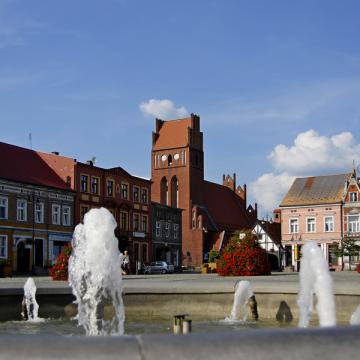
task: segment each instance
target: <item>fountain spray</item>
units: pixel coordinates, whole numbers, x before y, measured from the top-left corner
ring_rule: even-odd
[[[39,306],[36,300],[35,293],[36,295],[36,286],[34,281],[32,277],[28,278],[24,286],[24,296],[22,304],[22,310],[21,315],[24,320],[33,321],[35,322],[39,320],[38,316],[38,312]]]
[[[329,272],[327,262],[321,250],[314,241],[307,241],[302,248],[302,255],[300,273],[300,290],[298,299],[298,303],[300,315],[298,327],[308,327],[313,309],[313,298],[316,294],[317,303],[316,308],[319,318],[320,327],[335,326],[336,323],[335,301],[333,291],[333,286],[332,279]]]
[[[114,234],[116,226],[116,221],[110,212],[104,208],[90,210],[85,214],[84,223],[76,226],[72,241],[73,250],[69,260],[69,282],[76,299],[75,303],[78,305],[78,313],[77,318],[79,326],[83,326],[87,335],[120,335],[124,333],[124,310],[122,298],[122,278],[121,271],[122,255],[118,249],[118,241]],[[115,316],[110,320],[103,319],[104,307],[110,304],[112,305],[115,311]]]
[[[238,320],[241,312],[243,313],[243,321],[246,321],[247,315],[246,306],[249,305],[252,313],[253,320],[258,320],[257,303],[249,281],[240,281],[236,283],[235,288],[234,301],[230,316],[225,319],[228,321],[234,321]]]

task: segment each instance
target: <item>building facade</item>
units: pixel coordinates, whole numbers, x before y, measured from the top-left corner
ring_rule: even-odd
[[[75,219],[77,223],[81,222],[85,213],[92,208],[103,207],[107,208],[113,215],[118,225],[115,231],[115,234],[119,241],[119,248],[123,253],[126,249],[129,254],[130,266],[133,272],[137,263],[145,264],[151,260],[152,253],[151,242],[152,231],[151,210],[151,180],[133,176],[120,167],[109,169],[97,167],[92,163],[83,163],[77,162],[75,174],[75,188],[77,195],[75,209]]]
[[[182,264],[182,210],[157,203],[152,202],[152,222],[153,226],[152,241],[152,247],[153,261],[165,261],[179,268]]]
[[[202,264],[205,256],[213,247],[219,248],[229,234],[236,230],[247,228],[251,228],[253,223],[256,219],[256,208],[247,207],[246,200],[246,188],[236,187],[236,177],[224,176],[222,185],[204,180],[204,165],[203,134],[200,130],[200,120],[199,116],[192,114],[189,118],[166,121],[156,119],[156,127],[152,137],[152,201],[165,205],[182,209],[182,257],[184,266],[198,266]]]
[[[45,269],[53,264],[57,256],[65,244],[71,241],[74,222],[74,201],[75,195],[71,188],[56,175],[42,160],[35,151],[22,148],[0,142],[0,260],[6,260],[10,263],[13,272],[27,273],[31,271],[38,274],[46,273]]]
[[[260,246],[267,252],[268,260],[271,266],[271,270],[274,271],[281,270],[284,266],[284,251],[283,247],[281,243],[281,224],[277,222],[261,220],[258,220],[254,227],[253,232],[256,236],[258,242]]]
[[[61,156],[57,153],[46,154],[41,153],[42,158],[56,173],[60,177],[69,184],[76,194],[74,214],[76,224],[80,223],[87,211],[93,208],[105,207],[112,213],[118,225],[115,231],[115,235],[118,239],[120,252],[128,251],[131,270],[135,272],[136,264],[149,262],[152,256],[151,237],[152,233],[151,212],[151,180],[131,175],[121,167],[117,167],[108,169],[96,166],[91,160],[83,163],[71,158]]]
[[[336,251],[345,235],[360,236],[360,208],[358,202],[359,190],[355,170],[353,173],[302,178],[296,179],[280,205],[281,217],[282,242],[285,247],[287,256],[286,263],[299,270],[301,254],[301,246],[308,240],[315,240],[321,248],[331,268],[338,270],[341,265],[341,259],[336,256]]]

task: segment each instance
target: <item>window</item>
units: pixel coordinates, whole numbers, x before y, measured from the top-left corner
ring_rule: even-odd
[[[179,226],[178,224],[174,224],[174,239],[177,239],[179,236]]]
[[[348,218],[348,229],[349,233],[355,233],[360,232],[360,222],[359,215],[349,215]]]
[[[86,175],[81,175],[80,179],[81,191],[82,192],[88,192],[88,176]]]
[[[192,228],[195,229],[196,227],[196,213],[197,212],[193,211],[192,218]]]
[[[61,209],[60,205],[56,204],[53,204],[52,207],[52,224],[56,225],[60,225],[61,223],[61,219],[60,217],[61,213]]]
[[[166,178],[164,177],[163,177],[160,184],[160,203],[166,205],[168,205],[168,183]]]
[[[62,224],[65,226],[70,226],[71,224],[71,210],[70,206],[63,206],[62,213]]]
[[[148,189],[144,188],[142,188],[141,193],[141,198],[143,203],[147,203],[148,201]]]
[[[290,233],[298,233],[299,230],[298,219],[290,219]]]
[[[94,194],[99,194],[99,178],[97,177],[92,177],[91,180],[91,192]]]
[[[148,232],[148,219],[147,215],[142,215],[142,230],[144,233]]]
[[[160,237],[161,235],[161,223],[162,222],[158,221],[156,223],[156,237]]]
[[[35,205],[35,222],[38,223],[44,223],[44,203],[40,202],[36,202]]]
[[[80,208],[80,212],[81,220],[83,220],[86,213],[89,211],[89,207],[87,206],[85,206],[81,205]]]
[[[126,183],[122,183],[121,186],[121,193],[122,199],[128,199],[128,188],[130,186]]]
[[[172,154],[168,155],[168,166],[171,166],[172,164],[172,155],[170,155]]]
[[[0,197],[0,219],[7,219],[8,217],[8,198],[6,197]]]
[[[5,258],[5,260],[8,256],[8,245],[7,236],[5,235],[0,235],[0,258]]]
[[[351,192],[349,193],[350,201],[351,202],[357,202],[358,200],[358,193],[356,192]]]
[[[20,221],[27,221],[27,201],[22,199],[18,199],[17,202],[17,220]]]
[[[139,202],[139,197],[140,191],[139,187],[135,186],[133,186],[133,201],[135,202]]]
[[[114,196],[114,182],[115,181],[108,179],[106,181],[107,192],[107,196]]]
[[[133,213],[133,230],[136,232],[140,231],[140,215],[135,213],[134,215]]]
[[[167,223],[165,225],[165,236],[168,237],[170,236],[170,225],[171,224]]]
[[[123,211],[121,211],[120,216],[120,228],[123,230],[128,230],[128,213]]]
[[[314,233],[316,230],[316,219],[314,218],[307,218],[307,232],[310,233]]]
[[[325,216],[324,219],[324,226],[325,232],[333,232],[334,230],[334,220],[333,216]]]

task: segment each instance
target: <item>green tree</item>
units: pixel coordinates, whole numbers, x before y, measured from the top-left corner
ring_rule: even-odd
[[[356,257],[359,256],[360,252],[360,238],[358,237],[354,237],[347,236],[343,237],[340,243],[338,248],[334,252],[337,257],[341,257],[342,261],[342,270],[344,270],[344,257],[349,257],[349,270],[351,270],[352,261],[351,263],[351,261],[352,257]]]

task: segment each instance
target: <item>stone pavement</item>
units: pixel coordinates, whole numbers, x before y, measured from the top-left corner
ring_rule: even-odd
[[[298,292],[299,282],[299,277],[298,273],[275,273],[270,276],[246,277],[221,277],[216,274],[185,274],[151,275],[127,275],[123,277],[124,281],[124,293],[151,293],[155,294],[164,293],[233,293],[235,283],[240,280],[246,280],[250,281],[254,292],[269,293],[285,293],[294,294]],[[331,273],[334,281],[334,286],[335,294],[360,295],[360,273],[343,271]],[[72,292],[66,281],[52,281],[50,277],[34,277],[39,294],[67,294]],[[14,277],[12,278],[0,278],[0,294],[20,294],[23,290],[23,285],[28,277]]]

